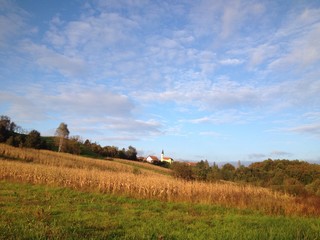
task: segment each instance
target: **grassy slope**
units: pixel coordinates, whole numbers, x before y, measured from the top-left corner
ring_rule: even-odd
[[[320,218],[289,217],[264,215],[253,210],[244,210],[200,204],[163,202],[155,200],[141,200],[94,192],[80,191],[55,186],[41,185],[34,185],[23,183],[14,183],[15,179],[0,181],[0,239],[156,239],[320,239]],[[65,171],[76,175],[84,171],[93,171],[95,175],[100,174],[112,175],[126,173],[129,177],[135,169],[139,169],[139,175],[133,174],[134,178],[146,179],[150,176],[155,176],[158,182],[162,175],[166,179],[171,178],[167,175],[170,170],[147,164],[119,160],[107,161],[82,158],[68,154],[59,154],[46,151],[36,151],[28,149],[14,149],[0,144],[0,161],[6,162],[17,162],[17,167],[32,168],[46,172],[59,175],[58,170]]]
[[[275,217],[258,214],[252,211],[228,209],[215,206],[180,203],[168,203],[152,200],[139,200],[96,193],[88,193],[62,188],[16,183],[0,181],[0,239],[140,239],[320,239],[320,218],[303,218],[275,216]]]

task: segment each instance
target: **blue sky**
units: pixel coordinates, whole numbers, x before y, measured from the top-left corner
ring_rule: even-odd
[[[29,130],[36,129],[43,135],[52,135],[61,122],[67,123],[71,134],[95,141],[102,145],[114,145],[120,147],[135,146],[141,155],[160,155],[163,148],[166,155],[178,160],[239,161],[258,161],[270,158],[279,158],[309,160],[320,160],[320,1],[247,1],[238,0],[160,1],[142,0],[68,1],[26,0],[14,1],[0,0],[0,114],[8,116],[19,125]]]

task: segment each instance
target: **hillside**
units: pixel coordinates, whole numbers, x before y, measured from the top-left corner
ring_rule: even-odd
[[[256,210],[268,214],[302,215],[306,216],[311,215],[319,215],[320,211],[318,198],[305,199],[303,202],[298,198],[285,194],[281,194],[264,188],[247,185],[240,185],[227,182],[222,182],[209,183],[194,181],[187,181],[176,179],[169,174],[171,170],[166,169],[145,163],[138,163],[132,161],[118,160],[109,161],[86,158],[74,155],[43,150],[39,150],[22,148],[16,148],[6,145],[0,144],[0,179],[21,182],[27,182],[35,184],[46,184],[52,186],[61,186],[86,191],[90,191],[127,196],[143,199],[154,199],[164,201],[200,203],[205,204],[214,204],[227,207]]]
[[[300,198],[259,187],[227,182],[205,182],[180,180],[173,177],[172,170],[144,163],[119,159],[105,160],[81,157],[76,155],[24,148],[16,148],[0,143],[0,214],[0,239],[86,239],[90,238],[99,239],[215,239],[316,239],[320,237],[320,209],[319,198]]]

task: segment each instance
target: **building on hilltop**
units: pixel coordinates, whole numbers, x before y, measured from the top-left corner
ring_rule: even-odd
[[[164,152],[162,149],[161,158],[161,162],[167,162],[171,164],[174,160],[170,157],[166,157],[164,156]]]
[[[145,159],[148,163],[149,162],[151,163],[158,162],[159,161],[158,157],[150,155]]]

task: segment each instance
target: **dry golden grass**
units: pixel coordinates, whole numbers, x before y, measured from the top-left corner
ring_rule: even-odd
[[[172,170],[167,168],[160,167],[156,165],[151,164],[146,162],[140,162],[130,161],[122,159],[119,159],[115,158],[114,161],[124,164],[129,165],[140,167],[145,169],[146,168],[150,170],[155,170],[153,171],[165,174],[171,174],[172,172]]]
[[[87,191],[98,191],[104,193],[119,194],[137,198],[152,199],[156,199],[164,201],[170,201],[212,204],[217,204],[222,206],[246,209],[258,210],[264,213],[273,214],[315,216],[320,216],[320,211],[315,200],[307,203],[291,196],[271,191],[272,190],[245,185],[241,186],[227,183],[217,183],[187,182],[175,179],[169,176],[145,170],[137,172],[132,171],[132,167],[118,162],[111,162],[88,159],[80,159],[71,155],[54,153],[47,151],[38,151],[30,149],[29,157],[32,158],[32,162],[7,161],[0,158],[0,179],[37,184],[44,184],[67,187]],[[9,155],[16,158],[20,154],[27,154],[20,151],[22,149],[10,148],[11,153],[0,150],[2,157]],[[55,160],[60,164],[47,164]],[[92,167],[92,162],[96,162],[97,166]],[[48,155],[48,159],[44,159],[44,153]],[[81,161],[81,167],[78,165],[77,161]],[[107,164],[105,167],[101,162]]]
[[[120,172],[132,172],[134,167],[138,167],[143,164],[143,168],[139,169],[140,172],[147,174],[154,174],[154,172],[172,172],[168,169],[164,169],[160,167],[149,164],[145,164],[131,161],[130,160],[130,164],[123,164],[123,162],[129,162],[124,160],[118,159],[114,161],[97,159],[94,159],[66,153],[59,153],[51,151],[45,150],[40,150],[25,148],[17,148],[3,144],[0,144],[0,157],[5,156],[6,158],[17,159],[21,161],[36,163],[51,166],[63,167],[81,169],[93,169],[109,171]]]

